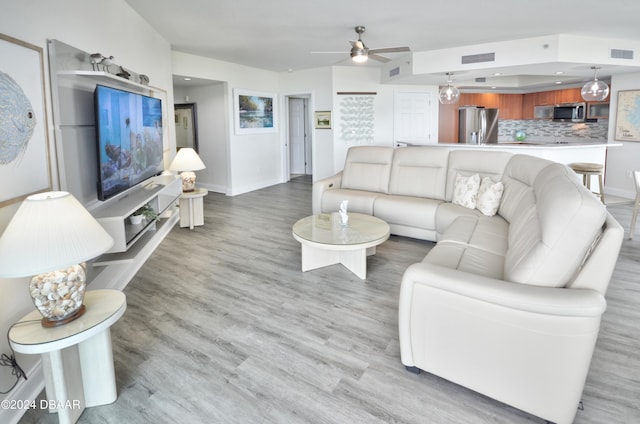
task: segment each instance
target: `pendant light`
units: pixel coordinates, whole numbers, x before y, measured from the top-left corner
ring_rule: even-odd
[[[597,70],[600,68],[594,66],[590,68],[594,70],[594,79],[588,82],[582,87],[581,94],[582,98],[586,101],[602,101],[606,99],[609,93],[609,88],[607,84],[603,81],[598,80],[597,75]]]
[[[445,73],[448,77],[447,82],[447,86],[442,88],[439,93],[439,100],[441,104],[454,104],[458,103],[460,95],[460,91],[456,87],[452,86],[452,77],[453,73],[451,72]]]

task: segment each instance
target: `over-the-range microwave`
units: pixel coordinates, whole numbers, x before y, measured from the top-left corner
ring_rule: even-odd
[[[569,103],[559,104],[554,107],[553,112],[553,121],[560,122],[585,122],[586,116],[586,103],[582,102],[576,103]]]

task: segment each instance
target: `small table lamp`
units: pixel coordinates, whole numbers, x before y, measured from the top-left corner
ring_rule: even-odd
[[[196,152],[193,148],[181,148],[170,165],[169,170],[181,172],[183,192],[189,192],[194,191],[196,176],[193,171],[205,169],[206,167]]]
[[[46,327],[52,327],[72,321],[82,315],[85,310],[83,303],[86,284],[86,272],[84,262],[106,252],[113,244],[113,239],[74,196],[66,192],[57,191],[37,194],[28,197],[21,205],[0,238],[0,277],[9,278],[17,278],[35,275],[30,282],[30,291],[34,304],[43,316],[42,325]]]

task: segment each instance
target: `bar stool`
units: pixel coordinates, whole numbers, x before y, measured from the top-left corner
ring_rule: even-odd
[[[590,184],[591,176],[598,175],[599,189],[599,194],[597,194],[600,198],[603,204],[605,203],[604,190],[603,177],[604,171],[603,173],[604,167],[602,164],[581,162],[580,162],[572,163],[568,165],[572,170],[578,174],[582,175],[583,179],[583,183],[590,191]]]

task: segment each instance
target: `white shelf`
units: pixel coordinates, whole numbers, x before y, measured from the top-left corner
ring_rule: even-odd
[[[158,217],[176,205],[182,193],[181,178],[171,175],[162,175],[151,179],[146,183],[133,188],[119,196],[108,200],[90,212],[114,240],[114,245],[106,254],[128,252],[136,244],[144,244],[144,236],[153,232],[164,220],[157,220],[144,225],[132,225],[129,221],[129,217],[139,208],[148,204]]]
[[[57,74],[60,77],[73,77],[78,76],[85,77],[89,77],[110,82],[113,85],[119,85],[123,87],[136,87],[144,90],[157,91],[165,91],[156,87],[155,87],[138,83],[133,81],[122,78],[110,73],[102,71],[73,70],[72,70],[66,71],[58,71]]]

